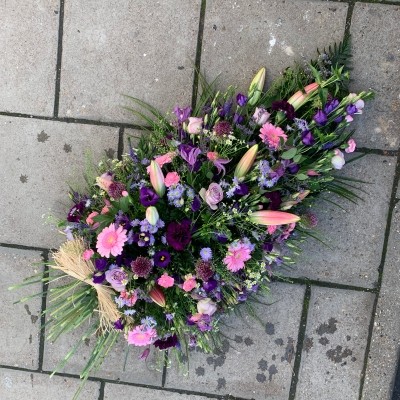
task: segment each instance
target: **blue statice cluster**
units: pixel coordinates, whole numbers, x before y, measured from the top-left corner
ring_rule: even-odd
[[[270,188],[274,186],[277,182],[279,178],[276,176],[272,176],[270,175],[275,175],[268,161],[266,160],[261,160],[258,165],[258,168],[260,172],[260,174],[257,179],[259,187],[263,189]]]

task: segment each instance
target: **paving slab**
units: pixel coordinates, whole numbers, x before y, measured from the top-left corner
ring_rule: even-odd
[[[21,284],[24,279],[34,275],[42,270],[42,266],[32,264],[42,262],[41,254],[38,252],[0,247],[0,290],[3,307],[3,311],[0,316],[1,331],[0,340],[0,364],[33,369],[38,368],[39,350],[40,319],[41,305],[41,297],[37,297],[23,303],[13,304],[13,303],[33,294],[40,293],[42,289],[41,283],[34,284],[20,289],[9,291],[8,288],[13,285]]]
[[[345,166],[343,170],[339,175],[364,180],[367,184],[357,185],[366,192],[354,191],[363,199],[354,204],[337,196],[325,194],[322,196],[343,206],[344,210],[319,198],[313,211],[317,216],[319,221],[315,233],[331,247],[329,247],[311,238],[301,245],[302,252],[291,269],[284,271],[284,274],[295,277],[305,277],[318,280],[371,288],[376,286],[383,247],[384,236],[396,161],[395,157],[387,157],[370,154]]]
[[[296,400],[308,400],[312,399],[329,400],[355,400],[359,398],[359,383],[362,370],[374,295],[370,293],[327,288],[312,287],[305,339],[303,345],[303,351],[296,393]]]
[[[65,20],[63,42],[63,59],[61,79],[60,115],[71,117],[118,121],[137,122],[131,113],[124,110],[121,106],[130,104],[122,95],[128,95],[137,97],[165,111],[171,111],[178,104],[184,105],[190,104],[192,91],[193,71],[200,12],[200,1],[150,2],[143,0],[132,1],[124,0],[95,0],[85,1],[73,0],[65,3]]]
[[[361,3],[357,2],[354,8],[351,26],[353,56],[353,67],[352,76],[354,81],[351,87],[356,91],[372,88],[376,94],[375,100],[367,104],[363,116],[356,121],[355,126],[357,130],[356,137],[363,146],[385,149],[397,149],[400,143],[400,79],[399,75],[400,69],[400,36],[398,32],[400,16],[400,6]]]
[[[83,173],[89,160],[87,154],[90,154],[95,165],[106,155],[116,155],[118,139],[118,128],[95,126],[1,116],[0,121],[0,136],[2,143],[0,150],[0,163],[3,175],[3,186],[8,189],[2,193],[3,210],[0,216],[0,223],[3,228],[0,233],[0,242],[42,247],[56,247],[63,240],[63,236],[57,233],[54,221],[48,221],[48,215],[52,214],[58,218],[64,218],[71,204],[68,195],[68,183],[76,187],[84,187]]]
[[[343,39],[348,5],[343,3],[312,1],[259,0],[255,1],[247,0],[221,0],[207,3],[202,50],[201,65],[210,81],[221,74],[218,80],[220,88],[225,88],[229,85],[235,85],[241,90],[246,92],[254,74],[264,65],[267,69],[267,86],[287,67],[293,65],[295,61],[309,61],[317,55],[317,48],[322,49],[336,41]]]
[[[105,385],[104,400],[112,400],[121,398],[134,399],[169,400],[204,400],[205,397],[187,394],[182,394],[174,392],[170,392],[163,390],[157,390],[140,387],[126,386],[128,385],[108,384]]]
[[[91,374],[93,376],[108,379],[117,380],[126,382],[156,385],[161,386],[162,374],[162,360],[159,353],[152,352],[146,361],[138,360],[145,348],[129,346],[129,351],[125,340],[121,333],[121,337],[113,348],[109,353],[99,371]],[[43,365],[43,369],[47,371],[53,371],[58,364],[77,342],[90,326],[88,325],[64,335],[54,342],[46,341],[45,346]],[[95,342],[95,338],[90,338],[85,341],[74,356],[68,362],[64,368],[59,371],[74,374],[80,374],[85,366],[92,349]]]
[[[393,212],[391,229],[384,268],[382,284],[379,296],[375,319],[373,332],[366,373],[362,400],[391,400],[399,354],[400,354],[400,303],[399,292],[400,278],[400,207],[398,204]]]
[[[79,386],[79,380],[70,378],[55,376],[51,378],[47,374],[30,373],[26,371],[22,371],[0,368],[0,394],[2,400],[14,400],[18,399],[41,400],[48,400],[52,399],[63,400],[71,400]],[[99,397],[100,384],[95,382],[87,382],[79,397],[86,400],[97,400]]]
[[[1,52],[0,63],[0,85],[1,89],[0,104],[0,111],[27,113],[52,116],[54,104],[56,66],[58,36],[59,0],[40,0],[33,2],[22,2],[18,0],[7,0],[0,3],[1,24],[0,29],[0,48]]]
[[[193,390],[221,395],[229,394],[240,397],[256,399],[287,400],[289,393],[304,295],[304,286],[284,284],[272,284],[271,289],[271,294],[262,300],[270,305],[254,305],[262,323],[248,316],[241,318],[231,316],[225,320],[226,326],[221,331],[232,340],[224,339],[220,350],[215,355],[192,351],[189,355],[189,372],[186,378],[174,363],[167,371],[166,387]]]

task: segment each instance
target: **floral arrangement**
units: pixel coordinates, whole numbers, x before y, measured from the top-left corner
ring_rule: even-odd
[[[152,131],[120,158],[101,162],[95,179],[90,182],[86,193],[71,192],[72,207],[60,225],[68,239],[54,255],[51,267],[73,277],[73,281],[50,289],[51,301],[47,311],[52,321],[49,337],[53,339],[97,315],[91,328],[81,340],[97,332],[97,343],[82,375],[86,379],[91,369],[97,368],[119,335],[124,335],[128,345],[143,347],[142,359],[151,351],[168,350],[184,355],[193,346],[209,352],[218,341],[220,318],[241,303],[248,304],[255,294],[267,290],[272,275],[291,262],[290,255],[317,224],[317,217],[310,210],[314,200],[321,192],[333,192],[353,201],[355,194],[348,189],[346,180],[332,174],[345,165],[345,154],[354,152],[356,145],[349,127],[355,117],[363,112],[364,101],[372,96],[372,92],[348,93],[349,71],[345,61],[348,57],[348,41],[321,53],[308,65],[289,68],[264,92],[266,70],[262,68],[256,75],[246,93],[238,93],[231,87],[224,93],[218,92],[200,75],[203,92],[196,107],[176,107],[171,115],[164,116],[155,109],[137,99],[133,99],[144,111],[133,111],[144,119]]]

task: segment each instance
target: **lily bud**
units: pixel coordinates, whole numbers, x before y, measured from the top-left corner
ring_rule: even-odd
[[[248,93],[248,104],[253,105],[255,105],[259,99],[261,95],[262,90],[264,86],[265,78],[266,74],[266,70],[263,66],[258,72],[253,79],[250,85]]]
[[[159,215],[157,210],[156,207],[152,206],[149,206],[146,210],[146,218],[148,222],[152,225],[156,225],[156,224],[159,219]]]
[[[302,106],[308,99],[309,98],[311,93],[318,89],[319,85],[315,82],[308,85],[304,88],[304,91],[301,90],[297,92],[293,95],[291,97],[288,101],[288,103],[292,105],[294,108],[296,110]]]
[[[254,163],[258,150],[258,144],[255,144],[247,151],[241,159],[236,167],[234,174],[235,177],[239,178],[239,179],[244,177],[248,172]]]
[[[165,297],[163,293],[163,292],[159,286],[155,286],[150,290],[149,294],[150,298],[158,305],[161,307],[165,307],[166,305]]]
[[[301,219],[299,216],[289,213],[280,211],[263,210],[259,211],[254,211],[249,217],[250,221],[256,224],[267,226],[272,225],[284,225],[297,222]]]
[[[153,187],[157,194],[161,197],[165,194],[165,190],[164,177],[161,169],[157,162],[153,160],[150,165],[149,172],[150,177],[150,181]]]

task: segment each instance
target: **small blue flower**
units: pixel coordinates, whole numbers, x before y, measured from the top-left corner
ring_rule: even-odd
[[[210,248],[206,247],[207,248],[202,248],[200,251],[200,257],[201,257],[203,261],[210,261],[212,258],[212,250]]]

